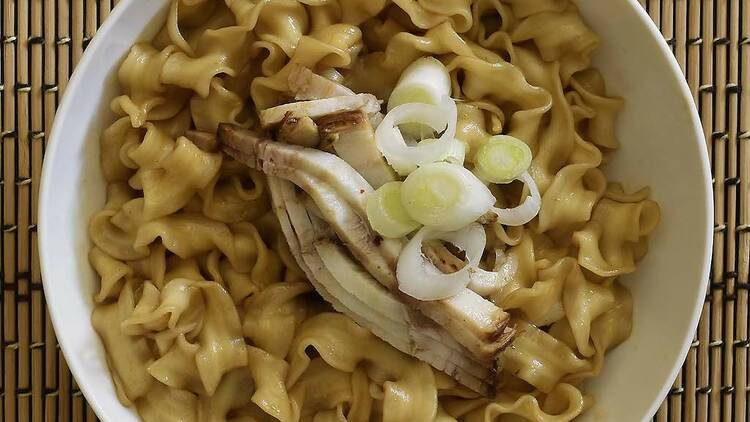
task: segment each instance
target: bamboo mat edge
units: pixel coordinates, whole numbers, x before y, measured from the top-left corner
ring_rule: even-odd
[[[0,24],[0,166],[1,252],[0,335],[0,421],[92,421],[97,420],[68,370],[46,312],[37,254],[36,221],[37,199],[46,132],[50,128],[58,101],[86,45],[118,0],[3,0]],[[700,421],[746,421],[749,390],[748,380],[748,271],[750,256],[750,218],[748,141],[750,132],[750,0],[639,0],[667,39],[682,69],[700,112],[714,176],[715,232],[711,280],[699,326],[682,370],[653,420],[661,422]]]

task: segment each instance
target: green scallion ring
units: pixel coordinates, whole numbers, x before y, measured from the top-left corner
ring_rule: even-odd
[[[476,172],[482,178],[489,182],[501,184],[509,183],[517,178],[530,167],[532,158],[532,154],[530,149],[526,143],[514,137],[506,135],[497,135],[489,138],[478,150],[474,159]]]

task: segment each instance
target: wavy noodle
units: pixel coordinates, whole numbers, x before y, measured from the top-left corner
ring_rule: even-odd
[[[285,283],[276,283],[267,287],[259,293],[249,298],[245,303],[246,312],[243,322],[243,334],[255,344],[278,358],[286,357],[295,334],[296,329],[306,316],[306,308],[298,296],[313,290],[307,282],[287,282]]]
[[[395,0],[394,3],[404,10],[414,24],[418,27],[424,29],[428,29],[439,25],[444,22],[448,22],[455,28],[457,32],[466,32],[472,25],[472,17],[470,9],[471,0],[419,0],[415,1],[405,0]]]
[[[566,280],[566,287],[562,298],[566,316],[572,332],[578,352],[583,356],[590,357],[595,353],[589,342],[592,321],[609,310],[615,305],[613,292],[607,286],[591,282],[585,279],[583,274],[579,267],[574,265]]]
[[[124,144],[131,145],[140,142],[141,135],[138,130],[133,128],[129,119],[124,117],[117,120],[104,131],[101,137],[100,142],[101,153],[100,156],[102,172],[106,181],[109,183],[126,182],[132,175],[133,171],[120,160],[120,152]]]
[[[235,223],[260,218],[268,209],[268,199],[265,179],[262,174],[254,170],[249,170],[243,166],[238,166],[237,162],[225,161],[215,178],[207,184],[204,189],[198,192],[202,202],[201,211],[209,218],[226,223]]]
[[[223,374],[232,369],[246,365],[247,358],[244,352],[245,343],[242,338],[240,320],[235,307],[228,294],[219,284],[210,282],[198,282],[203,292],[207,310],[203,327],[200,332],[198,339],[201,346],[196,352],[196,362],[201,379],[206,390],[209,395],[213,393],[218,385]]]
[[[464,414],[460,406],[454,411],[450,403],[445,404],[449,413],[453,412],[456,417],[468,422],[485,422],[497,420],[500,415],[516,415],[527,420],[546,422],[558,422],[569,421],[584,411],[590,404],[582,394],[579,389],[569,384],[561,383],[556,386],[541,403],[537,397],[528,394],[517,397],[502,394],[493,402],[482,404]]]
[[[245,52],[250,46],[252,39],[249,32],[241,26],[227,27],[214,30],[209,29],[202,33],[196,49],[196,57],[191,57],[182,52],[176,52],[170,55],[163,65],[160,71],[160,80],[165,83],[192,90],[205,99],[209,94],[211,80],[216,76],[222,74],[233,76],[238,74],[246,64],[249,58]]]
[[[513,343],[503,353],[507,370],[515,376],[525,381],[541,391],[548,393],[554,389],[562,378],[567,375],[585,371],[589,368],[589,363],[577,357],[575,353],[567,345],[534,326],[524,321],[518,321],[517,328],[519,332]]]
[[[97,247],[93,247],[89,252],[88,258],[91,265],[100,277],[100,287],[94,298],[96,302],[102,303],[107,299],[118,296],[122,286],[134,273],[133,269],[123,262],[113,258]]]
[[[527,320],[536,326],[547,326],[561,319],[564,315],[562,296],[563,290],[566,286],[566,277],[570,269],[570,260],[561,260],[551,267],[538,271],[538,280],[528,287],[520,287],[507,294],[502,301],[504,309],[519,309]]]
[[[615,123],[616,115],[623,106],[623,100],[618,98],[610,98],[605,96],[604,82],[597,71],[589,69],[575,75],[571,82],[571,86],[580,97],[581,104],[589,110],[586,117],[587,121],[586,135],[594,144],[606,148],[613,149],[618,147],[619,143],[615,135]]]
[[[129,317],[135,306],[133,283],[127,283],[123,288],[116,302],[96,306],[92,314],[92,324],[102,340],[104,347],[107,352],[107,361],[112,373],[114,383],[120,399],[126,403],[132,403],[139,398],[148,394],[155,381],[147,372],[147,368],[153,359],[147,341],[144,337],[129,336],[120,329],[121,323]]]
[[[558,231],[569,232],[586,222],[590,220],[593,207],[601,197],[604,192],[606,180],[597,168],[589,164],[571,164],[562,168],[554,177],[549,187],[542,197],[542,206],[539,216],[539,231],[544,232],[553,228]]]
[[[185,206],[197,191],[206,187],[217,174],[221,165],[222,158],[220,154],[202,151],[185,137],[180,137],[174,144],[174,148],[165,155],[154,168],[136,173],[139,177],[139,184],[143,191],[144,199],[144,218],[150,220],[171,214]]]
[[[194,123],[197,129],[211,133],[215,132],[220,123],[230,123],[244,127],[249,127],[253,121],[246,115],[242,115],[244,108],[244,103],[242,98],[233,92],[225,88],[222,79],[218,78],[213,78],[210,83],[210,90],[206,97],[195,96],[190,99],[190,112]]]
[[[370,377],[380,378],[382,385],[383,421],[431,420],[436,413],[437,399],[432,370],[425,364],[405,356],[357,325],[350,319],[340,314],[323,313],[313,317],[304,323],[295,339],[290,352],[290,372],[286,382],[293,387],[304,379],[305,372],[309,369],[311,360],[306,351],[308,347],[313,347],[327,364],[341,371],[352,372],[358,365],[367,363],[371,373]]]
[[[192,341],[202,328],[205,308],[206,304],[200,291],[190,279],[172,279],[161,291],[149,282],[145,282],[143,288],[140,299],[132,313],[121,325],[121,330],[125,333],[131,335],[140,335],[162,331],[167,329],[172,331],[177,335],[187,335]]]
[[[285,382],[290,365],[284,360],[255,347],[247,346],[248,367],[255,385],[255,390],[250,399],[267,414],[282,422],[295,420],[299,410],[298,404],[290,400]]]
[[[138,400],[135,404],[137,411],[145,422],[192,422],[198,420],[198,401],[196,396],[188,391],[173,388],[154,382],[154,386],[147,395]]]
[[[578,258],[581,266],[602,277],[607,277],[630,273],[634,271],[638,250],[643,245],[639,242],[654,229],[659,219],[659,206],[651,200],[645,200],[632,203],[621,203],[605,198],[597,204],[591,219],[582,230],[574,233],[573,240],[579,247]]]
[[[352,399],[352,373],[339,370],[329,365],[320,358],[316,358],[311,361],[309,366],[291,390],[289,394],[293,401],[297,403],[300,408],[300,416],[303,420],[311,417],[317,420],[336,420],[339,415],[345,420],[343,408],[348,406]],[[320,409],[332,409],[326,411]]]
[[[162,356],[148,367],[148,371],[155,379],[172,388],[189,390],[195,393],[204,393],[204,389],[195,364],[196,353],[199,346],[186,340],[184,334],[179,334],[173,343],[172,347]]]
[[[201,396],[199,413],[201,421],[221,422],[232,420],[230,413],[240,412],[251,407],[250,395],[255,387],[250,372],[244,367],[229,371],[222,379],[215,392],[209,396]]]
[[[141,43],[134,46],[119,69],[118,76],[123,94],[112,101],[111,107],[117,115],[128,115],[134,128],[140,127],[148,120],[163,120],[174,116],[181,109],[185,94],[178,88],[168,88],[163,85],[159,76],[166,62],[175,49],[172,45],[160,51],[147,44]]]
[[[134,260],[148,257],[148,247],[137,252],[133,246],[135,238],[135,232],[128,230],[124,230],[112,223],[112,219],[121,213],[116,209],[109,209],[105,209],[97,213],[91,220],[89,228],[89,234],[93,243],[107,254],[114,258],[122,260]],[[132,201],[139,201],[135,199]]]
[[[91,220],[89,262],[101,281],[94,291],[92,323],[102,340],[118,397],[148,421],[387,421],[491,422],[510,420],[560,422],[573,420],[593,403],[580,389],[581,382],[600,373],[607,352],[628,338],[632,329],[633,297],[615,277],[632,272],[647,250],[647,239],[659,221],[659,210],[647,187],[629,194],[618,182],[609,182],[600,168],[606,154],[618,147],[614,123],[624,101],[609,96],[601,74],[590,66],[590,54],[600,41],[567,0],[173,0],[164,26],[151,42],[135,43],[117,71],[121,94],[110,103],[117,118],[99,137],[102,176],[107,185],[107,202]],[[521,228],[487,224],[488,239],[482,266],[501,272],[503,284],[488,297],[511,314],[518,334],[504,353],[500,388],[493,398],[480,397],[447,375],[397,351],[317,298],[297,263],[272,212],[265,176],[217,153],[201,149],[185,136],[190,129],[213,133],[222,122],[249,128],[258,126],[257,111],[293,100],[288,81],[291,70],[301,65],[336,79],[356,92],[369,92],[386,101],[401,72],[415,60],[428,54],[442,61],[450,71],[452,96],[458,100],[457,138],[467,145],[466,161],[471,168],[476,151],[491,135],[509,134],[527,142],[533,153],[531,172],[543,195],[539,217]],[[521,193],[520,185],[491,186],[500,206],[511,206]]]
[[[524,231],[518,243],[510,248],[505,253],[504,264],[508,270],[512,275],[508,281],[492,300],[504,308],[511,306],[505,302],[508,296],[518,289],[530,287],[537,279],[537,271],[535,258],[534,243],[530,234]]]
[[[511,39],[514,43],[532,40],[538,49],[542,59],[549,62],[556,61],[560,63],[559,74],[563,84],[567,84],[571,76],[578,71],[588,68],[590,63],[590,53],[599,45],[599,39],[582,21],[581,17],[571,4],[566,11],[541,12],[530,15],[521,21],[511,32]]]

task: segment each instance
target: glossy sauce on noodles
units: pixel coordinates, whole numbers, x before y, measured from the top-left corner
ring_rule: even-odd
[[[164,28],[149,42],[134,45],[118,71],[121,93],[110,105],[119,117],[100,136],[102,175],[108,184],[107,203],[90,221],[90,262],[101,278],[91,322],[102,339],[118,397],[147,421],[472,421],[493,422],[505,414],[536,422],[568,421],[585,411],[594,399],[581,390],[581,381],[600,373],[606,352],[630,336],[633,308],[629,291],[616,277],[633,272],[647,249],[647,236],[658,223],[659,210],[646,189],[627,194],[618,183],[609,183],[600,168],[604,156],[618,147],[613,124],[623,100],[608,97],[600,74],[590,66],[590,55],[599,43],[568,0],[173,0]],[[512,315],[518,334],[504,353],[503,382],[495,398],[483,398],[427,365],[394,349],[342,314],[335,313],[317,296],[293,258],[271,210],[265,176],[215,152],[202,150],[183,135],[191,128],[214,133],[221,121],[252,128],[258,125],[257,111],[288,101],[287,76],[295,63],[323,73],[336,68],[348,88],[387,99],[404,67],[426,54],[441,60],[450,72],[453,97],[458,100],[458,139],[467,144],[467,162],[490,135],[504,133],[525,141],[534,153],[530,172],[543,195],[539,217],[523,227],[491,226],[486,247],[503,255],[513,280],[490,299]],[[515,195],[516,186],[492,187],[501,204]]]

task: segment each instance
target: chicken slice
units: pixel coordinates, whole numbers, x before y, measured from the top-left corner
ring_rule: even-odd
[[[269,170],[278,169],[282,171],[295,172],[300,168],[305,168],[306,173],[329,184],[339,192],[346,200],[351,205],[364,215],[367,195],[374,190],[361,175],[345,162],[335,155],[314,149],[282,144],[249,130],[244,130],[228,124],[221,124],[218,129],[218,135],[224,148],[229,148],[242,154],[246,160],[253,161],[245,164],[263,171],[262,167],[267,166]]]
[[[414,305],[423,313],[451,332],[456,340],[474,352],[478,358],[492,361],[497,353],[508,343],[513,332],[507,325],[509,321],[509,315],[492,303],[466,288],[458,294],[450,298],[438,301],[419,301],[405,295],[401,295],[403,300]],[[337,199],[336,192],[323,182],[298,171],[292,174],[284,173],[284,177],[298,185],[311,196],[322,216],[331,226],[352,253],[378,281],[393,291],[398,292],[393,266],[379,252],[376,245],[375,237],[366,222],[341,200]],[[266,174],[282,175],[278,171]]]
[[[489,301],[468,290],[454,297],[438,301],[419,301],[398,291],[394,268],[398,257],[398,247],[373,233],[364,214],[365,195],[373,190],[360,175],[338,157],[320,151],[276,143],[244,130],[222,125],[218,136],[223,145],[224,151],[238,160],[269,175],[284,178],[299,186],[311,197],[322,216],[354,256],[374,278],[391,291],[401,302],[422,313],[442,326],[460,343],[473,353],[476,358],[486,361],[493,361],[495,354],[507,344],[514,332],[508,327],[509,315]]]
[[[353,254],[376,279],[389,288],[397,288],[394,275],[395,263],[388,262],[378,249],[378,238],[360,216],[355,213],[350,205],[340,199],[336,192],[326,183],[307,174],[297,171],[292,171],[288,168],[263,165],[262,171],[267,174],[281,177],[292,182],[308,193],[315,203],[323,218],[330,223],[332,227]]]
[[[288,84],[290,89],[295,96],[295,99],[299,101],[320,99],[350,95],[356,95],[353,91],[342,85],[315,73],[308,68],[300,65],[293,65],[288,77]]]
[[[416,357],[449,374],[468,387],[485,395],[490,394],[494,385],[496,371],[494,366],[473,360],[468,352],[432,321],[422,318],[415,321],[410,315],[409,309],[395,298],[347,257],[342,247],[335,244],[327,234],[326,224],[307,211],[291,183],[269,176],[269,187],[276,212],[283,231],[289,240],[290,249],[305,271],[319,294],[338,311],[346,314],[379,337],[403,352]]]
[[[510,319],[509,315],[490,301],[483,298],[468,288],[464,288],[457,294],[450,298],[438,301],[416,301],[416,305],[421,312],[444,328],[453,335],[454,339],[471,351],[480,360],[491,361],[510,343],[515,332],[509,325]],[[470,322],[466,320],[467,316],[471,318]]]
[[[291,181],[306,191],[318,206],[326,220],[331,223],[355,256],[378,281],[390,288],[396,288],[395,279],[395,267],[401,247],[400,242],[393,240],[385,240],[373,233],[366,221],[366,198],[373,190],[361,176],[342,160],[334,155],[313,149],[306,149],[278,143],[263,138],[249,131],[237,129],[230,125],[220,125],[218,135],[224,146],[224,151],[239,161],[270,175],[277,176]],[[346,199],[343,203],[338,198]]]
[[[218,143],[215,134],[196,130],[189,130],[185,133],[185,137],[187,138],[195,145],[200,149],[207,152],[216,152],[218,149]]]
[[[388,165],[377,146],[373,127],[362,112],[358,110],[326,116],[318,120],[318,126],[321,138],[325,139],[325,142],[331,143],[334,151],[355,170],[375,189],[390,181],[397,180],[395,171]]]
[[[282,121],[277,132],[277,140],[281,142],[306,147],[315,148],[320,142],[320,138],[317,125],[310,117],[306,116],[296,117],[289,111]]]
[[[300,101],[322,99],[349,95],[354,96],[356,94],[348,88],[341,84],[329,78],[315,73],[311,70],[301,65],[295,65],[292,69],[288,77],[288,85],[296,101]],[[378,110],[367,111],[366,115],[372,127],[375,128],[382,122],[384,115]],[[342,76],[332,69],[328,69],[334,74]]]
[[[262,127],[266,129],[273,127],[282,121],[285,115],[289,112],[296,116],[307,116],[314,120],[327,115],[337,113],[362,109],[365,113],[370,114],[379,113],[380,109],[380,101],[374,96],[370,94],[355,94],[312,100],[294,102],[277,106],[260,111],[259,114]]]

